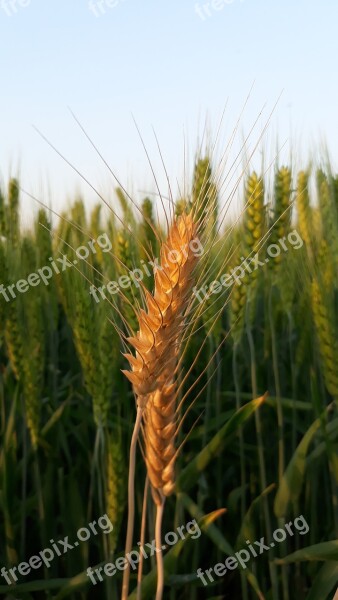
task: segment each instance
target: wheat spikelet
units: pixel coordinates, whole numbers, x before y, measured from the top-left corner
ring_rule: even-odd
[[[138,405],[144,412],[144,426],[145,456],[149,477],[153,490],[164,496],[170,495],[174,486],[175,440],[176,428],[175,413],[176,407],[175,384],[175,376],[181,336],[186,317],[186,310],[190,301],[193,282],[193,272],[198,260],[190,248],[190,242],[197,237],[197,225],[191,213],[177,218],[171,227],[166,242],[162,244],[160,255],[160,268],[155,270],[155,288],[153,296],[145,289],[146,310],[141,309],[138,316],[139,330],[136,336],[128,338],[128,342],[136,351],[136,356],[125,354],[133,371],[123,371],[128,378],[132,382]],[[155,502],[160,497],[155,494]]]

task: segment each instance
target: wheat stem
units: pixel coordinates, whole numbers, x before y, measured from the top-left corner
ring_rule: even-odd
[[[161,534],[163,515],[165,502],[165,498],[163,495],[160,503],[156,505],[156,512],[155,535],[156,546],[157,578],[157,583],[156,596],[155,600],[162,600],[163,595],[164,581],[164,568],[163,561],[162,538],[162,532]]]
[[[125,550],[125,555],[131,552],[134,526],[135,504],[134,494],[135,464],[136,450],[142,419],[143,409],[138,406],[130,447],[129,469],[128,480],[128,515],[127,532]],[[127,600],[129,590],[130,570],[130,565],[128,561],[127,567],[124,572],[123,579],[121,600]]]
[[[145,539],[146,521],[147,505],[149,486],[149,478],[147,475],[145,483],[143,503],[142,510],[141,526],[140,539],[140,547],[144,547]],[[137,582],[137,595],[136,600],[141,600],[142,584],[142,580],[144,557],[142,551],[140,554],[140,559],[138,567]]]

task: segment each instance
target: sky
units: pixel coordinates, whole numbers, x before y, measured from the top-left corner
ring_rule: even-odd
[[[95,193],[37,132],[36,127],[100,193],[109,195],[117,184],[71,114],[71,109],[120,181],[137,198],[157,191],[138,130],[149,153],[162,193],[167,193],[166,179],[154,135],[155,131],[172,186],[183,186],[207,124],[209,139],[218,141],[218,158],[222,155],[247,99],[238,130],[239,147],[256,122],[250,141],[251,149],[259,141],[267,121],[269,125],[255,156],[262,161],[262,152],[273,157],[277,147],[281,148],[280,161],[288,161],[291,146],[293,159],[301,164],[327,144],[334,168],[338,168],[338,132],[337,37],[338,3],[334,0],[269,0],[213,0],[209,2],[187,0],[0,0],[0,176],[4,185],[10,176],[19,173],[22,189],[59,210],[78,193],[83,193],[90,203],[95,201]],[[26,218],[37,209],[37,203],[24,193],[22,203]],[[216,135],[223,115],[221,134]]]

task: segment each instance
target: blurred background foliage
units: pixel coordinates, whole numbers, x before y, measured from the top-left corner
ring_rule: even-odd
[[[193,393],[197,398],[184,425],[187,433],[200,416],[182,452],[178,466],[177,493],[167,501],[163,531],[169,531],[193,519],[226,507],[226,514],[206,524],[199,540],[186,540],[166,566],[167,582],[165,598],[212,598],[306,600],[332,598],[337,573],[338,503],[337,416],[338,382],[337,294],[338,238],[338,179],[327,166],[295,173],[290,166],[276,166],[272,187],[257,172],[244,177],[242,196],[243,215],[237,220],[219,222],[219,192],[208,155],[196,161],[190,196],[176,201],[176,215],[193,207],[204,220],[204,237],[208,240],[207,269],[200,283],[210,283],[257,252],[264,265],[206,301],[184,357],[183,372],[197,359],[181,393],[202,373]],[[0,194],[0,283],[10,298],[0,295],[0,566],[12,567],[68,535],[74,541],[77,530],[107,512],[115,528],[109,536],[101,533],[53,561],[50,568],[19,577],[18,586],[10,588],[0,579],[0,596],[7,599],[118,598],[122,573],[93,587],[86,575],[86,568],[123,555],[126,524],[126,497],[128,450],[135,412],[135,401],[129,384],[120,371],[128,366],[121,353],[125,350],[117,332],[138,328],[134,308],[141,301],[137,286],[123,289],[124,296],[106,294],[107,299],[97,302],[88,290],[93,283],[98,288],[159,255],[159,245],[154,229],[163,237],[165,225],[159,226],[153,201],[146,197],[136,212],[122,189],[116,190],[121,218],[102,219],[100,204],[88,214],[83,199],[78,197],[52,230],[50,212],[41,207],[31,230],[21,230],[19,182],[14,178]],[[237,569],[203,587],[195,570],[209,568],[244,546],[246,540],[272,539],[272,532],[302,514],[311,528],[306,535],[296,534],[250,563],[245,571]],[[112,242],[109,253],[96,244],[94,252],[48,280],[12,297],[7,287],[65,255],[71,263],[78,258],[74,250],[103,234]],[[296,230],[304,243],[297,250],[288,243],[288,250],[270,259],[266,249]],[[145,471],[140,454],[136,480],[137,533],[142,510]],[[142,598],[154,598],[151,576],[146,579]],[[145,562],[145,574],[154,572],[153,558]],[[268,396],[260,406],[252,401],[268,391]],[[155,536],[149,524],[146,537],[149,542]],[[152,276],[145,278],[145,286],[152,290]],[[148,524],[152,523],[152,505],[148,504]]]

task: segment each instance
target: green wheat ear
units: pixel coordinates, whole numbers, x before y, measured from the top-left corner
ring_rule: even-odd
[[[101,231],[101,216],[102,204],[98,203],[93,209],[90,215],[90,230],[92,237],[96,238],[100,235]]]
[[[7,221],[7,234],[9,241],[13,247],[17,247],[19,245],[20,237],[20,230],[19,207],[19,185],[17,179],[14,178],[10,180],[8,188],[8,208],[7,212],[8,216]]]
[[[97,204],[93,209],[90,216],[90,231],[91,237],[96,241],[102,232],[101,225],[101,214],[102,204]],[[104,267],[104,253],[97,243],[95,247],[96,251],[95,256],[92,257],[93,263],[98,270],[102,271]]]
[[[85,234],[80,231],[82,230],[86,231],[88,226],[87,221],[86,211],[83,199],[79,196],[71,208],[70,215],[72,220],[78,227],[71,229],[73,235],[77,237],[79,241],[84,241],[84,236]]]
[[[264,195],[264,184],[263,179],[254,172],[248,179],[246,189],[246,200],[247,208],[244,214],[244,244],[243,248],[249,253],[253,252],[257,252],[264,232],[265,222]],[[257,271],[254,271],[254,279],[257,275]]]
[[[51,223],[48,217],[46,210],[43,208],[39,210],[36,221],[35,226],[36,254],[36,267],[41,268],[45,266],[50,266],[50,261],[49,259],[53,257],[53,251],[51,227]],[[45,310],[46,329],[56,330],[58,314],[58,305],[56,293],[56,281],[54,273],[47,286],[43,286],[40,291],[43,297],[43,302]]]
[[[318,170],[317,175],[317,192],[318,196],[320,213],[322,222],[322,233],[323,237],[327,242],[328,251],[330,255],[330,260],[337,265],[338,247],[338,212],[335,204],[334,189],[326,174],[322,170]]]
[[[336,275],[332,258],[332,249],[329,245],[329,241],[324,237],[316,241],[315,249],[316,265],[316,273],[311,284],[312,313],[319,346],[319,351],[325,384],[329,392],[335,399],[338,403],[338,373],[337,369],[338,359],[338,332],[336,327],[335,310],[335,291]]]
[[[178,217],[185,213],[188,214],[191,210],[192,205],[190,201],[184,198],[181,198],[175,202],[175,216]]]
[[[119,261],[117,265],[117,272],[120,277],[128,276],[128,273],[134,269],[134,264],[133,244],[130,236],[123,231],[120,230],[117,235],[117,254]],[[124,298],[120,298],[121,312],[129,325],[133,331],[137,331],[138,327],[138,323],[133,306],[135,306],[138,295],[134,284],[132,281],[126,289],[123,289]]]
[[[5,237],[7,233],[6,224],[6,209],[7,209],[5,197],[0,188],[0,237],[3,236]]]
[[[153,211],[153,204],[150,198],[145,198],[142,203],[141,210],[143,219],[140,225],[140,232],[139,236],[140,242],[140,258],[147,262],[149,259],[148,254],[151,257],[157,257],[159,254],[159,250],[155,232],[156,228]]]
[[[314,279],[311,286],[312,302],[312,308],[315,326],[319,343],[319,349],[325,383],[329,392],[335,399],[338,403],[338,373],[337,369],[338,359],[338,343],[337,332],[333,329],[334,320],[333,297],[332,293],[325,289],[319,280]]]
[[[37,262],[42,266],[48,264],[48,260],[52,254],[52,241],[50,230],[51,232],[51,223],[48,218],[47,213],[45,209],[41,208],[38,212],[35,225],[35,236],[37,251]]]
[[[113,386],[114,367],[117,363],[117,349],[115,331],[108,318],[107,308],[109,305],[107,300],[97,304],[90,294],[90,283],[96,276],[91,267],[94,258],[90,255],[86,260],[78,263],[77,269],[70,268],[58,276],[61,300],[67,319],[72,330],[75,347],[82,369],[85,388],[92,399],[94,418],[97,427],[106,427],[110,411]],[[73,238],[67,234],[74,248],[77,243],[77,233]],[[71,260],[71,252],[69,248],[67,253]]]
[[[237,261],[235,266],[239,266],[242,261],[242,256],[246,259],[253,256],[258,250],[265,231],[266,223],[266,218],[264,202],[264,186],[263,179],[254,172],[247,178],[245,193],[245,204],[246,208],[244,213],[242,226],[237,235],[239,235],[239,251],[237,255]],[[246,317],[249,324],[252,323],[255,315],[258,278],[258,270],[254,270],[250,274],[246,272],[243,278],[236,282],[232,289],[230,307],[230,318],[232,329],[232,334],[236,342],[238,342],[242,334]]]
[[[213,179],[211,163],[209,158],[205,157],[198,160],[195,165],[193,180],[192,197],[192,206],[196,208],[196,218],[200,220],[204,219],[204,227],[207,239],[213,239],[216,235],[217,231],[218,209],[218,191]]]
[[[321,274],[321,278],[323,282],[324,288],[329,291],[333,289],[335,284],[335,275],[334,264],[332,260],[331,251],[328,241],[324,237],[318,242],[317,257],[318,263],[320,270]]]
[[[98,351],[99,371],[100,377],[97,387],[96,396],[100,398],[98,402],[102,416],[103,423],[106,424],[111,413],[112,405],[112,397],[116,379],[118,375],[118,369],[120,357],[119,344],[119,340],[118,335],[110,319],[110,308],[108,302],[102,302],[96,316],[97,321],[98,343]]]
[[[243,279],[238,280],[231,286],[230,291],[229,317],[232,336],[236,344],[239,343],[243,333],[245,318],[245,310],[247,298],[247,286],[248,280],[246,275],[244,284]],[[235,247],[239,249],[234,254],[228,265],[228,271],[231,272],[231,270],[241,264],[242,260],[241,258],[242,254],[243,238],[242,223],[233,231],[234,243]]]
[[[43,323],[42,283],[34,290],[28,289],[24,294],[17,293],[17,297],[8,303],[5,330],[5,337],[8,355],[14,375],[21,385],[24,394],[26,418],[33,448],[36,449],[39,437],[40,405],[45,363],[45,339]],[[17,248],[12,251],[9,267],[14,281],[24,278],[30,273],[36,272],[37,263],[36,256],[36,247],[32,239],[26,237],[22,243],[21,249]]]
[[[97,426],[106,425],[108,416],[106,403],[101,393],[101,380],[100,369],[98,368],[99,360],[99,356],[97,344],[97,335],[95,306],[93,304],[94,300],[90,296],[81,276],[74,276],[73,272],[71,277],[67,282],[67,304],[66,313],[73,331],[75,345],[82,369],[86,388],[93,401],[93,405],[94,419]]]
[[[273,212],[269,222],[270,234],[267,244],[271,244],[280,245],[279,239],[285,241],[290,230],[291,214],[292,176],[291,170],[287,167],[282,167],[275,173],[274,188],[274,197]],[[296,265],[292,253],[281,250],[280,254],[272,259],[269,259],[268,266],[271,273],[271,284],[276,285],[279,293],[273,306],[276,310],[290,315],[292,310],[295,288],[295,278],[296,274],[295,269]]]
[[[312,213],[310,205],[309,191],[308,187],[309,181],[309,173],[304,171],[300,171],[297,179],[296,202],[298,217],[298,228],[302,238],[309,250],[311,249],[312,237],[312,229],[313,225],[312,220]]]
[[[114,527],[110,535],[110,550],[112,554],[115,552],[119,535],[126,502],[125,484],[124,486],[126,467],[120,442],[116,440],[116,435],[110,434],[107,448],[106,471],[106,503],[108,516]]]
[[[290,205],[291,207],[291,181],[292,177],[290,168],[282,167],[276,172],[274,186],[274,199],[273,214],[269,224],[271,231],[269,238],[269,244],[278,244],[279,239],[285,238],[289,232],[290,228],[291,214]],[[284,254],[282,252],[281,254],[268,263],[270,268],[276,272],[283,258]]]
[[[41,282],[40,287],[35,289],[33,294],[30,289],[19,299],[22,300],[23,316],[22,330],[24,335],[23,344],[22,364],[23,380],[23,388],[25,403],[27,423],[31,438],[33,448],[37,447],[39,438],[41,399],[44,376],[46,349],[43,316],[44,309],[43,302],[43,290]],[[37,266],[36,247],[32,239],[24,238],[22,245],[22,259],[23,269],[25,274],[30,273],[35,271]]]
[[[12,370],[17,381],[20,381],[22,374],[22,359],[24,351],[23,348],[23,342],[21,324],[19,320],[18,303],[16,303],[11,300],[8,304],[6,313],[5,330],[5,339],[8,357]]]
[[[1,278],[0,282],[6,289],[7,283],[7,264],[6,262],[5,247],[0,237],[0,270]],[[0,293],[0,349],[2,344],[2,337],[4,333],[5,327],[5,320],[7,312],[7,303],[4,296]]]
[[[6,270],[8,277],[7,284],[20,280],[22,268],[21,255],[19,246],[20,242],[19,213],[19,189],[17,180],[13,179],[9,181],[8,192],[8,201],[7,205],[2,197],[2,204],[5,220],[4,226],[6,241]],[[23,336],[21,324],[21,318],[22,314],[20,297],[15,299],[10,296],[10,299],[6,306],[5,340],[8,358],[14,375],[17,381],[21,381],[22,377]]]
[[[332,187],[333,195],[335,209],[338,213],[338,175],[331,177],[331,183]]]
[[[220,275],[217,265],[220,266],[219,249],[215,250],[215,240],[217,236],[218,204],[218,191],[213,179],[211,163],[209,157],[201,158],[196,162],[193,176],[191,202],[189,203],[182,199],[180,202],[182,206],[176,205],[176,214],[185,212],[190,208],[195,209],[196,213],[196,218],[202,222],[202,234],[206,248],[207,262],[206,269],[209,273],[210,283]],[[224,297],[217,295],[211,295],[208,299],[204,301],[202,316],[205,329],[208,332],[213,321],[212,335],[217,343],[222,333],[222,309],[224,305]],[[214,318],[216,313],[220,315],[215,322]]]
[[[138,247],[136,242],[137,236],[137,225],[126,197],[122,190],[118,189],[116,191],[123,213],[123,227],[120,227],[115,238],[115,253],[118,258],[116,269],[119,277],[128,276],[129,272],[133,270],[140,262],[138,252]],[[138,328],[138,322],[133,307],[140,299],[135,285],[132,281],[129,286],[123,289],[124,298],[119,298],[121,312],[132,330],[136,332]]]

